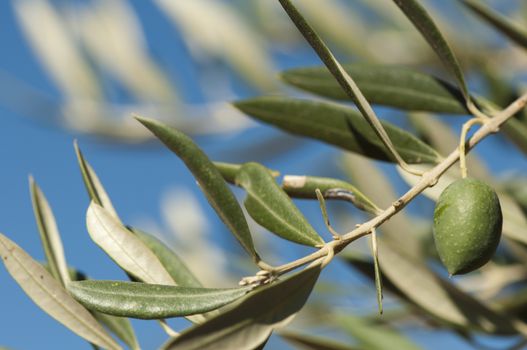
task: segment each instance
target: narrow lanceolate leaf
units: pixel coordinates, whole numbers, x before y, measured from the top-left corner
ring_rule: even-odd
[[[283,97],[262,97],[238,102],[234,105],[243,112],[256,119],[265,123],[270,124],[288,132],[301,136],[310,137],[371,158],[387,161],[392,161],[390,154],[371,128],[361,115],[351,108],[332,103],[295,99]],[[407,163],[436,163],[440,161],[441,157],[436,151],[411,134],[386,122],[381,122],[397,150]]]
[[[404,67],[361,63],[343,65],[344,69],[352,76],[368,101],[373,104],[377,104],[405,110],[455,114],[464,114],[468,113],[463,101],[463,95],[457,88],[446,82],[432,76]],[[325,67],[294,68],[283,72],[281,76],[284,81],[293,86],[324,97],[341,100],[350,100],[349,96],[343,92],[339,85]]]
[[[347,345],[347,344],[336,342],[332,339],[325,338],[321,337],[317,337],[310,335],[288,331],[281,331],[280,336],[290,343],[294,345],[299,349],[314,350],[356,350],[361,349],[360,347]]]
[[[29,178],[30,188],[32,202],[34,213],[47,261],[49,265],[50,271],[54,278],[58,280],[65,287],[70,280],[68,269],[61,239],[53,213],[46,198],[43,193],[35,182],[32,177]]]
[[[337,317],[337,321],[340,326],[358,341],[361,347],[372,350],[382,350],[386,349],[395,350],[417,350],[422,349],[403,335],[392,329],[383,326],[379,326],[354,316],[345,315]]]
[[[253,257],[256,262],[260,260],[255,250],[247,222],[240,206],[235,197],[218,170],[201,149],[186,135],[159,122],[149,119],[136,117],[136,119],[146,127],[183,161],[193,174],[207,198],[222,220],[236,237],[244,249]]]
[[[372,201],[350,183],[338,179],[310,176],[300,176],[286,175],[283,179],[282,187],[289,196],[296,198],[316,199],[317,197],[315,192],[318,187],[325,199],[342,200],[350,202],[359,209],[378,216],[381,211]]]
[[[93,241],[103,249],[120,267],[140,280],[147,283],[170,285],[175,284],[171,277],[158,259],[142,241],[129,231],[109,212],[98,204],[92,202],[87,212],[87,225],[88,231]]]
[[[0,256],[7,270],[29,297],[43,310],[58,321],[78,335],[92,343],[103,348],[110,349],[122,349],[105,331],[102,327],[84,307],[71,297],[63,287],[39,263],[34,260],[23,250],[17,245],[0,233]]]
[[[527,49],[527,31],[516,24],[512,22],[512,20],[505,17],[493,10],[489,7],[481,3],[481,1],[467,0],[461,0],[462,3],[469,9],[478,16],[517,44]]]
[[[406,167],[405,161],[398,152],[387,132],[365,97],[351,76],[347,73],[322,40],[309,24],[299,11],[295,7],[290,0],[278,0],[297,28],[314,50],[339,84],[344,92],[352,99],[354,100],[356,105],[363,116],[387,150],[390,158],[401,166]]]
[[[124,342],[128,346],[132,349],[137,350],[141,348],[138,342],[135,334],[129,319],[120,317],[113,316],[98,312],[91,311],[92,315],[103,325],[116,336]]]
[[[317,280],[321,270],[319,264],[307,268],[286,279],[255,290],[244,297],[228,310],[200,325],[192,327],[177,337],[171,339],[161,348],[165,350],[205,350],[226,349],[251,350],[262,344],[274,330],[284,326],[289,323],[306,302]]]
[[[456,57],[447,42],[430,16],[420,3],[416,0],[393,0],[396,4],[419,31],[441,60],[443,64],[454,76],[457,81],[458,85],[464,96],[466,101],[470,101],[470,98],[463,74]]]
[[[249,288],[214,289],[148,284],[136,282],[102,281],[91,280],[87,281],[72,282],[69,289],[73,296],[82,304],[89,309],[116,316],[144,319],[157,319],[200,314],[216,309],[234,301],[248,292]]]
[[[174,251],[168,247],[160,240],[153,236],[135,228],[129,228],[129,230],[139,238],[157,257],[166,270],[170,275],[177,285],[188,287],[202,287],[202,285],[199,281]]]
[[[119,219],[118,215],[108,195],[94,170],[90,165],[85,159],[79,147],[77,142],[75,140],[74,146],[82,176],[86,189],[91,200],[97,204],[105,208],[111,215],[117,219]]]
[[[236,184],[244,188],[247,194],[244,204],[248,212],[255,221],[272,232],[285,239],[302,244],[312,246],[317,246],[325,243],[308,222],[292,201],[276,182],[266,167],[260,164],[251,162],[243,165],[238,172],[236,176]]]
[[[235,184],[235,180],[236,174],[243,164],[228,163],[222,162],[212,162],[221,174],[225,181],[229,182],[227,183]],[[271,174],[273,177],[277,177],[281,174],[278,171],[269,169],[268,170]]]

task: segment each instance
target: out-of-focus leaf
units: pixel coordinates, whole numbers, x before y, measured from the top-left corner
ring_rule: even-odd
[[[286,175],[283,179],[282,187],[287,194],[292,197],[313,199],[317,198],[315,190],[319,188],[325,199],[332,199],[348,201],[359,209],[375,215],[380,213],[381,209],[374,204],[371,200],[350,183],[339,179],[310,176],[300,176]]]
[[[411,341],[408,338],[392,329],[371,323],[354,316],[346,315],[337,316],[337,323],[352,336],[359,341],[359,343],[369,350],[383,350],[387,349],[394,350],[419,350],[421,348]]]
[[[273,89],[275,85],[272,60],[267,51],[263,49],[265,44],[249,24],[242,20],[242,16],[238,16],[230,4],[211,0],[178,1],[164,0],[155,0],[158,5],[172,20],[182,33],[192,53],[198,56],[218,57],[225,60],[233,69],[254,86],[263,90]]]
[[[88,210],[86,219],[88,231],[93,241],[103,249],[120,267],[140,280],[148,283],[170,285],[174,285],[175,283],[169,274],[155,255],[142,241],[129,231],[113,216],[105,209],[92,201]]]
[[[94,170],[90,165],[85,159],[78,145],[77,141],[74,142],[74,147],[76,154],[83,181],[85,185],[86,189],[91,200],[97,204],[105,208],[108,213],[118,220],[120,220],[118,215],[108,195]]]
[[[321,270],[320,265],[313,265],[288,278],[256,290],[244,297],[231,308],[217,316],[198,326],[194,326],[177,337],[171,339],[161,348],[165,350],[203,350],[226,349],[249,350],[261,345],[275,329],[282,327],[289,323],[306,302],[317,280]]]
[[[187,287],[202,287],[202,285],[181,259],[177,256],[175,252],[158,239],[153,236],[135,228],[129,228],[129,230],[145,244],[157,257],[166,270],[170,275],[177,285]]]
[[[524,154],[527,154],[527,126],[520,121],[516,119],[510,119],[501,127],[506,135]]]
[[[464,5],[479,17],[517,44],[527,49],[527,31],[516,24],[512,22],[512,20],[503,16],[484,4],[480,1],[468,0],[461,0],[462,4]]]
[[[0,256],[7,270],[28,296],[43,310],[59,322],[81,337],[96,345],[109,349],[122,349],[106,332],[102,327],[85,308],[72,298],[62,286],[39,263],[34,260],[23,250],[17,245],[0,233]]]
[[[134,350],[139,350],[140,346],[138,342],[130,321],[126,318],[113,316],[98,312],[92,310],[91,313],[96,319],[116,336],[124,342],[129,347]]]
[[[102,281],[89,280],[85,281],[72,282],[69,289],[73,296],[82,304],[89,309],[116,316],[146,319],[158,319],[199,314],[213,310],[232,302],[247,293],[248,288],[221,289],[214,289],[148,284],[136,282]]]
[[[466,101],[470,100],[469,94],[462,71],[456,58],[445,39],[430,16],[420,3],[416,0],[393,0],[396,5],[400,8],[407,17],[419,31],[440,59],[446,68],[453,74]]]
[[[456,114],[467,114],[462,95],[458,89],[450,84],[435,77],[402,67],[361,63],[344,65],[343,67],[354,79],[368,101],[373,104],[377,104],[406,110]],[[350,100],[349,96],[345,94],[334,78],[325,67],[310,67],[308,68],[297,68],[285,71],[281,76],[284,81],[291,85],[318,95],[339,100]]]
[[[235,236],[246,251],[252,256],[255,261],[259,261],[259,257],[255,250],[248,225],[242,210],[234,195],[217,169],[201,149],[187,136],[180,132],[154,120],[136,117],[139,122],[140,122],[165,144],[168,148],[181,158],[197,180],[212,206],[223,221]]]
[[[31,176],[29,179],[31,196],[34,213],[47,261],[48,261],[51,275],[60,282],[65,287],[70,281],[68,269],[61,239],[53,213],[45,196]]]
[[[294,99],[282,97],[262,97],[236,102],[235,106],[248,115],[260,121],[267,123],[294,134],[313,138],[371,158],[388,161],[392,161],[391,156],[373,130],[360,114],[350,108],[331,103]],[[437,163],[440,159],[439,154],[434,150],[411,134],[386,122],[381,122],[397,150],[407,163]]]
[[[317,337],[310,335],[289,331],[281,331],[280,336],[290,343],[294,345],[299,348],[309,350],[357,350],[361,348],[357,346],[350,346],[346,344],[336,342],[332,339],[325,338],[321,337]]]
[[[247,194],[244,204],[248,212],[255,221],[270,231],[287,240],[310,246],[318,246],[324,244],[323,239],[319,236],[289,197],[276,182],[267,168],[257,163],[251,162],[243,165],[237,173],[235,180],[236,184],[244,188]]]
[[[527,214],[527,177],[516,177],[505,181],[502,183],[502,187],[506,193],[507,193],[518,203],[526,216]]]
[[[527,244],[527,218],[518,204],[509,196],[505,193],[498,191],[501,206],[503,215],[503,234],[506,237],[524,244]],[[448,185],[460,178],[456,170],[452,170],[442,175],[437,184],[424,190],[423,194],[435,201],[437,201],[440,195]],[[398,171],[402,178],[411,186],[415,185],[419,179],[413,175],[407,173],[398,168]],[[429,169],[429,167],[422,165],[417,166],[425,171]]]

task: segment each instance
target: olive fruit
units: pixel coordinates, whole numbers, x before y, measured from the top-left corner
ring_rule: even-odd
[[[434,228],[433,232],[436,249],[442,262],[447,269],[450,275],[462,274],[470,272],[482,266],[489,261],[496,250],[501,236],[502,228],[502,213],[498,197],[493,189],[480,180],[465,178],[451,183],[441,194],[437,202],[434,213]]]

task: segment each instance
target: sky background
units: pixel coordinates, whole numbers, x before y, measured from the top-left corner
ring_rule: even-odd
[[[0,231],[12,239],[37,260],[43,260],[44,256],[33,215],[28,186],[28,177],[31,173],[47,197],[54,211],[62,237],[68,262],[97,279],[126,279],[124,275],[90,239],[85,229],[85,214],[89,201],[82,182],[72,143],[76,138],[86,158],[95,169],[109,193],[124,222],[162,233],[170,233],[170,226],[161,204],[167,200],[167,194],[184,189],[194,196],[207,218],[208,239],[221,249],[219,260],[226,259],[226,266],[237,267],[230,273],[237,278],[243,276],[239,263],[243,256],[242,251],[206,203],[190,174],[175,156],[155,142],[139,145],[125,144],[85,135],[30,118],[0,104]],[[340,176],[337,171],[338,154],[329,147],[315,142],[289,137],[264,125],[234,134],[194,137],[212,159],[233,162],[253,161],[253,155],[270,168],[280,170],[282,174],[311,174],[321,176]],[[20,289],[4,269],[0,267],[0,310],[0,345],[13,349],[51,348],[58,349],[89,349],[89,345],[37,308]],[[198,84],[200,66],[194,63],[178,32],[151,2],[132,1],[148,39],[148,48],[157,61],[170,75],[170,79],[178,82],[185,100],[192,103],[203,103],[206,99]],[[0,6],[0,95],[12,92],[3,74],[7,73],[61,101],[61,93],[47,74],[29,46],[18,26],[11,1],[1,1]],[[514,172],[525,175],[527,163],[517,150],[501,137],[492,136],[477,148],[494,174],[505,175]],[[452,335],[421,330],[409,333],[411,338],[428,349],[441,349],[451,345],[459,349],[468,348],[463,341]],[[280,256],[298,257],[310,250],[267,237],[258,231],[256,240],[279,261]],[[164,341],[165,335],[155,322],[132,321],[143,349],[153,349]],[[319,63],[315,56],[305,47],[288,53],[278,50],[272,54],[278,66],[282,68]],[[367,282],[336,263],[324,276],[329,280],[347,280],[359,288],[371,288]],[[300,207],[319,232],[325,232],[317,202],[299,202]],[[237,96],[246,97],[260,94],[235,77],[229,80]],[[433,208],[432,202],[423,200],[409,208],[412,213],[429,217]],[[371,297],[361,304],[351,297],[347,302],[357,309],[376,309],[372,288]],[[380,114],[401,125],[401,118],[393,117],[380,108]],[[399,193],[405,188],[401,180],[395,179]],[[331,205],[336,210],[345,210],[343,205]],[[460,120],[448,122],[459,128]],[[179,321],[171,321],[177,327],[184,324]],[[484,339],[490,346],[496,341]],[[32,99],[23,102],[31,105]]]

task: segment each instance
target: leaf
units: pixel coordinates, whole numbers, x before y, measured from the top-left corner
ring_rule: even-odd
[[[78,145],[77,141],[75,141],[74,146],[82,176],[85,186],[91,200],[97,204],[103,207],[114,217],[119,220],[119,216],[114,208],[112,203],[97,175],[93,169],[90,165],[85,159]]]
[[[135,118],[147,128],[184,162],[197,180],[208,200],[222,220],[236,237],[242,246],[253,258],[257,263],[260,259],[255,250],[248,225],[241,208],[234,195],[225,182],[220,173],[200,148],[186,135],[159,122],[149,119],[137,117]]]
[[[352,76],[368,101],[373,104],[377,104],[407,110],[454,114],[468,114],[463,102],[463,97],[460,91],[449,83],[429,75],[403,67],[363,63],[342,65],[344,69]],[[310,67],[308,68],[299,68],[288,70],[282,73],[281,77],[286,83],[309,92],[332,99],[349,100],[349,96],[344,93],[338,84],[325,67]]]
[[[445,39],[428,13],[418,1],[414,0],[393,0],[396,5],[401,9],[406,16],[418,30],[438,56],[446,68],[453,74],[464,97],[467,102],[470,100],[469,94],[462,71],[456,58],[450,47]]]
[[[515,119],[509,119],[505,124],[501,126],[504,132],[508,139],[512,141],[524,154],[527,154],[527,126],[519,120]]]
[[[156,284],[173,285],[175,284],[170,276],[159,260],[142,241],[129,231],[113,216],[105,209],[92,201],[87,213],[87,227],[90,235],[94,242],[98,245],[122,268],[143,282]]]
[[[527,245],[527,218],[520,207],[510,196],[503,192],[497,191],[499,197],[503,215],[503,235],[508,238]],[[435,201],[437,201],[443,190],[451,183],[459,178],[455,170],[443,174],[436,185],[423,191],[424,195]],[[401,170],[397,169],[402,178],[409,184],[413,186],[418,180],[416,177]],[[424,166],[418,166],[425,171],[430,168]]]
[[[102,324],[116,336],[123,341],[126,345],[135,350],[140,349],[139,345],[130,321],[126,318],[119,317],[113,316],[98,312],[91,311],[92,315]]]
[[[69,274],[62,243],[55,219],[52,211],[46,198],[31,175],[29,179],[32,203],[35,217],[46,257],[52,276],[64,286],[68,284],[70,280]]]
[[[154,254],[156,256],[177,285],[187,287],[202,287],[202,285],[181,259],[177,256],[175,252],[154,236],[147,234],[136,228],[129,228],[130,231],[146,245]]]
[[[148,284],[136,282],[101,281],[88,280],[84,281],[72,282],[69,289],[73,296],[82,304],[89,309],[116,316],[144,319],[158,319],[199,314],[217,309],[241,297],[247,292],[249,288],[215,289]]]
[[[255,290],[244,297],[228,310],[202,324],[191,328],[183,332],[180,336],[171,339],[161,348],[165,350],[206,350],[225,349],[252,350],[266,340],[275,329],[282,327],[289,323],[295,315],[303,306],[307,300],[317,280],[321,270],[320,265],[313,265],[285,279]]]
[[[370,350],[383,350],[387,349],[394,350],[417,350],[422,349],[406,337],[392,329],[371,323],[354,316],[346,315],[342,315],[337,317],[338,324],[351,335],[358,340],[361,345]]]
[[[43,310],[59,322],[81,337],[92,343],[104,348],[111,349],[122,349],[105,331],[102,327],[84,307],[72,298],[60,284],[39,263],[34,260],[23,250],[17,245],[0,233],[0,255],[7,270],[28,296]]]
[[[287,240],[310,246],[318,246],[325,243],[308,222],[284,191],[283,191],[269,172],[267,168],[257,163],[251,162],[243,165],[237,173],[235,178],[236,184],[244,188],[247,194],[244,204],[248,212],[255,221],[270,231]]]
[[[297,28],[311,46],[339,84],[344,92],[352,99],[354,100],[357,107],[364,118],[368,123],[387,150],[389,158],[404,168],[411,172],[411,168],[408,167],[406,163],[397,150],[387,132],[365,97],[353,79],[344,69],[326,45],[302,15],[295,7],[290,0],[279,0],[281,5]]]
[[[283,97],[262,97],[236,102],[235,106],[243,112],[260,121],[277,127],[285,131],[301,136],[313,138],[371,158],[387,161],[391,161],[392,159],[382,143],[362,116],[350,108],[331,103],[294,99]],[[405,161],[409,163],[436,163],[441,159],[436,151],[409,133],[386,122],[382,122],[390,138]]]
[[[318,188],[322,193],[325,199],[331,199],[342,200],[350,202],[359,209],[375,215],[380,213],[381,209],[375,205],[372,201],[350,183],[338,179],[310,176],[300,176],[286,175],[283,179],[282,187],[289,196],[296,198],[301,198],[316,199],[315,190]]]
[[[239,164],[220,162],[212,162],[221,174],[225,181],[229,182],[227,183],[235,184],[235,180],[236,174],[242,166],[244,164]],[[281,174],[278,171],[269,169],[268,170],[271,174],[273,177],[277,177]]]
[[[319,337],[315,337],[311,335],[288,331],[281,331],[280,336],[290,343],[295,345],[302,349],[311,350],[357,350],[361,348],[355,347],[342,343],[337,343],[332,339]]]
[[[472,12],[492,26],[511,40],[517,44],[527,49],[527,31],[507,18],[496,12],[489,7],[479,2],[471,0],[461,0],[462,4],[472,11]]]

